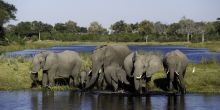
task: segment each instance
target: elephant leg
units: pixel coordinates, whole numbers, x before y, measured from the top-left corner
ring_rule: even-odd
[[[183,75],[181,73],[180,76],[179,74],[177,78],[179,79],[177,79],[179,84],[178,83],[181,93],[184,93],[182,94],[186,93],[186,90],[184,82]]]
[[[105,79],[104,78],[103,83],[102,90],[105,90],[107,86],[107,83]]]
[[[100,73],[99,75],[98,82],[98,89],[101,89],[103,85],[104,75],[104,73]]]
[[[172,72],[171,70],[168,74],[169,80],[169,89],[167,90],[172,91],[173,90],[173,86],[174,76],[174,71]]]
[[[135,89],[138,93],[142,94],[141,82],[142,81],[138,80],[135,79],[134,81]]]
[[[69,76],[69,86],[73,86],[74,84],[74,80],[73,76]]]
[[[118,83],[112,80],[112,84],[114,91],[117,91],[118,89]]]
[[[42,79],[42,83],[43,87],[46,87],[48,84],[48,74],[45,72],[43,72]]]
[[[73,69],[71,74],[69,78],[69,85],[72,86],[79,86],[80,84],[80,82],[76,80],[80,72],[80,68],[79,70],[78,66],[75,66]]]
[[[55,84],[55,80],[54,82],[55,77],[54,79],[55,75],[54,77],[55,73],[55,72],[52,68],[49,72],[48,70],[48,76],[49,82],[49,86],[54,86]]]

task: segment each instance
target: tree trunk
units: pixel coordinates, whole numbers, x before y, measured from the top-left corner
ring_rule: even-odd
[[[189,39],[190,35],[191,34],[187,33],[187,42],[189,42]]]
[[[38,40],[41,41],[41,36],[39,31],[39,33]]]
[[[204,38],[204,31],[202,34],[202,42],[203,44],[205,39]]]
[[[145,41],[147,44],[148,40],[148,34],[145,38]]]

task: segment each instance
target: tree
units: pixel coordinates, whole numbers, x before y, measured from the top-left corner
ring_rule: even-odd
[[[86,27],[78,27],[77,30],[77,32],[81,33],[79,34],[85,33],[89,32],[88,31]]]
[[[63,23],[56,23],[54,27],[55,30],[62,33],[66,32],[66,25]]]
[[[180,24],[178,23],[172,23],[172,24],[168,26],[167,33],[168,35],[173,36],[178,36],[179,32],[178,34],[178,30],[180,29]]]
[[[145,20],[141,22],[140,22],[138,26],[138,30],[139,34],[144,35],[150,34],[154,32],[153,31],[154,26],[153,28],[153,23],[149,21]]]
[[[213,21],[213,25],[215,29],[215,33],[216,33],[218,37],[220,33],[220,21],[215,21],[214,23]]]
[[[67,32],[76,33],[77,31],[77,29],[78,27],[76,22],[69,20],[71,21],[66,22],[65,24]]]
[[[166,25],[161,23],[162,22],[156,22],[154,25],[154,29],[157,34],[162,35],[166,35],[167,33],[167,26]]]
[[[38,40],[41,40],[41,32],[47,32],[51,33],[51,32],[53,28],[53,26],[48,24],[46,24],[40,21],[34,21],[30,24],[32,24],[31,30],[33,31],[31,32],[38,33]]]
[[[192,37],[192,35],[195,31],[195,24],[193,20],[189,19],[188,19],[185,17],[183,17],[179,22],[180,26],[180,30],[179,28],[178,32],[184,35],[187,35],[187,42],[189,42],[189,38],[191,34]]]
[[[134,23],[136,24],[131,23],[130,25],[132,32],[133,33],[137,33],[138,31],[138,23]]]
[[[110,26],[112,27],[110,27],[113,32],[114,33],[118,34],[119,33],[131,33],[132,31],[132,30],[131,26],[126,23],[122,20],[118,21],[112,25]]]
[[[15,28],[15,34],[19,36],[17,37],[25,37],[28,33],[33,32],[32,27],[32,23],[30,22],[20,22],[20,24],[19,22]]]
[[[102,35],[107,33],[107,29],[103,28],[102,25],[95,21],[93,22],[91,22],[89,27],[88,28],[88,32],[91,34]]]
[[[2,0],[0,0],[0,41],[3,41],[4,40],[3,35],[4,37],[4,31],[3,24],[8,22],[8,21],[12,19],[13,21],[16,17],[15,14],[17,10],[14,5],[10,4],[7,3]]]

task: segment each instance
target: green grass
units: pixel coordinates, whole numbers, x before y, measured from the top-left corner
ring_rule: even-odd
[[[188,92],[193,92],[210,93],[220,93],[220,66],[218,63],[212,62],[208,62],[210,63],[193,64],[189,64],[184,80],[186,85],[187,91]],[[162,69],[160,69],[162,70],[154,74],[150,83],[150,88],[154,91],[161,91],[162,89],[156,86],[154,82],[154,81],[159,79],[166,78],[166,75]],[[195,66],[195,71],[193,74],[192,71]]]
[[[190,64],[187,70],[187,73],[185,77],[186,85],[188,91],[191,92],[215,92],[220,93],[220,65],[214,61],[215,62],[208,62],[204,61],[203,63],[199,64]],[[0,90],[24,89],[29,89],[31,85],[31,81],[29,72],[31,65],[31,59],[26,59],[21,57],[13,58],[6,58],[0,57]],[[93,44],[97,45],[102,44],[117,44],[128,45],[126,44],[133,45],[146,45],[146,44],[145,42],[109,42],[73,42],[51,41],[38,41],[36,42],[27,42],[23,45],[17,44],[11,44],[7,46],[0,46],[0,53],[5,52],[19,50],[34,48],[44,48],[53,46],[58,45],[62,45],[83,44]],[[192,47],[205,48],[209,48],[211,51],[220,52],[220,41],[215,41],[217,42],[196,43],[176,42],[165,42],[161,43],[155,42],[150,42],[146,43],[149,45],[182,45]],[[163,71],[162,67],[161,66],[161,70],[152,77],[152,81],[150,82],[150,86],[151,90],[159,91],[163,90],[155,85],[154,80],[157,79],[164,78],[166,77]],[[90,66],[91,68],[91,59],[90,57],[91,53],[80,53],[80,55],[83,60],[83,65],[82,70],[89,69]],[[51,90],[65,90],[74,89],[76,88],[71,88],[64,86],[61,87],[57,86],[56,87],[52,87]],[[193,73],[192,72],[192,68],[195,67],[197,72]],[[40,74],[39,78],[41,78],[41,71]],[[36,89],[40,89],[42,88],[38,88]]]

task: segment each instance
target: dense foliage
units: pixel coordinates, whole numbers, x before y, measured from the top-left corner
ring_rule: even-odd
[[[15,17],[15,13],[17,10],[14,5],[9,4],[1,0],[0,1],[0,43],[1,45],[3,41],[4,43],[4,37],[3,37],[5,33],[4,31],[3,24],[7,23],[9,20],[17,18]]]
[[[111,25],[110,29],[108,30],[102,26],[102,25],[95,21],[91,23],[89,27],[82,27],[78,26],[76,22],[72,21],[68,21],[64,23],[57,23],[53,26],[49,24],[40,21],[26,22],[21,22],[16,25],[9,25],[5,27],[6,33],[7,33],[6,37],[8,40],[8,42],[20,41],[33,40],[51,40],[74,41],[100,41],[131,42],[137,42],[149,41],[157,41],[161,42],[166,41],[181,41],[196,42],[200,42],[216,40],[220,40],[220,21],[208,22],[196,22],[190,19],[183,17],[179,22],[170,24],[164,24],[160,22],[153,22],[146,20],[141,21],[140,23],[130,24],[126,23],[122,20],[118,21]]]
[[[214,40],[220,40],[220,21],[217,17],[216,21],[208,22],[201,21],[197,22],[194,21],[185,17],[181,18],[178,22],[169,24],[164,24],[160,22],[154,22],[146,20],[141,21],[136,23],[127,23],[122,20],[120,20],[112,24],[109,29],[105,28],[99,23],[96,21],[92,22],[88,27],[84,27],[78,26],[76,22],[70,20],[64,23],[57,23],[54,25],[49,24],[38,21],[23,21],[15,25],[8,25],[4,27],[2,26],[11,19],[15,19],[15,12],[18,10],[12,5],[4,2],[0,0],[0,41],[6,40],[8,43],[17,42],[23,43],[28,40],[51,40],[74,41],[101,41],[130,42],[157,41],[161,42],[166,41],[177,41],[198,42],[202,42]]]

